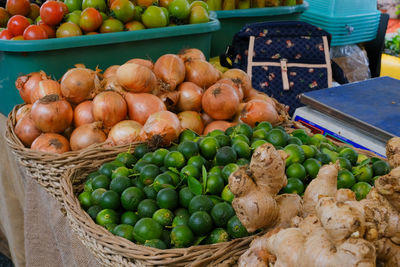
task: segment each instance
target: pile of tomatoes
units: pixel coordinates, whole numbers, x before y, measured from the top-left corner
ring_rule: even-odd
[[[57,38],[115,32],[139,30],[149,28],[172,26],[191,23],[189,24],[205,23],[209,21],[209,12],[207,4],[203,1],[173,0],[65,0],[64,2],[51,0],[47,1],[40,7],[36,4],[30,3],[29,0],[7,0],[6,9],[0,7],[0,39],[11,40],[35,40],[53,38]]]

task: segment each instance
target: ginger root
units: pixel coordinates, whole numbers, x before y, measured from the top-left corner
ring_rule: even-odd
[[[393,168],[400,166],[400,137],[396,137],[389,140],[386,146],[386,154],[388,161],[389,165]]]

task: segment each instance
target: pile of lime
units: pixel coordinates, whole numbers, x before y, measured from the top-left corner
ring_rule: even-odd
[[[351,188],[359,199],[365,198],[376,178],[389,172],[389,167],[385,161],[360,155],[350,147],[339,147],[320,134],[309,136],[303,129],[298,129],[289,134],[281,126],[273,127],[269,122],[261,122],[254,128],[242,123],[228,129],[224,132],[220,130],[214,130],[206,136],[200,136],[189,130],[185,130],[180,134],[179,143],[167,148],[161,148],[151,151],[145,143],[136,147],[133,153],[126,152],[119,154],[115,160],[104,164],[96,171],[88,175],[83,191],[78,197],[81,205],[95,222],[109,230],[113,234],[143,245],[160,249],[181,248],[202,244],[212,244],[248,236],[249,234],[238,219],[231,205],[234,196],[230,191],[228,185],[228,177],[241,166],[249,164],[253,151],[264,143],[271,143],[278,149],[283,149],[290,155],[286,162],[286,172],[288,184],[280,193],[292,193],[303,194],[306,186],[317,174],[321,166],[339,160],[341,168],[338,177],[338,188]]]

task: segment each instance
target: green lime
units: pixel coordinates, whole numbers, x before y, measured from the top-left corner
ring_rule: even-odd
[[[254,129],[253,130],[263,129],[267,132],[268,132],[273,128],[271,123],[266,121],[258,123]]]
[[[92,189],[94,190],[100,188],[108,189],[110,184],[111,180],[108,176],[102,174],[100,175],[99,175],[94,178],[93,177],[92,185]]]
[[[91,206],[87,211],[87,212],[92,219],[95,220],[96,220],[97,214],[103,209],[98,205],[93,205],[95,206]]]
[[[284,193],[294,194],[298,194],[301,195],[304,191],[304,185],[302,181],[300,179],[296,178],[288,178],[288,181],[286,187],[283,188]]]
[[[258,139],[265,140],[267,139],[268,131],[267,131],[264,129],[256,129],[258,130],[254,130],[252,137],[254,139]]]
[[[179,169],[185,166],[185,158],[183,154],[181,152],[177,151],[171,151],[165,156],[164,161],[164,165],[167,167],[173,167]]]
[[[234,198],[234,194],[230,191],[229,186],[230,185],[226,185],[223,190],[221,194],[221,197],[223,200],[228,202],[231,203]]]
[[[238,157],[241,158],[246,158],[246,159],[250,158],[251,154],[251,150],[248,144],[242,141],[238,141],[234,143],[232,147],[235,152],[236,152]]]
[[[102,164],[100,168],[99,169],[99,173],[106,176],[110,178],[112,174],[112,171],[119,167],[120,166],[117,166],[113,163],[110,162]]]
[[[106,224],[104,227],[110,232],[114,234],[113,232],[115,228],[117,225],[118,224],[112,223],[110,224]]]
[[[218,243],[227,242],[229,241],[229,235],[227,231],[225,229],[221,228],[215,228],[210,234],[206,241],[207,244],[214,244]]]
[[[95,189],[91,194],[91,199],[92,205],[98,205],[100,204],[100,200],[103,193],[107,191],[106,189],[102,188],[97,188],[99,189]]]
[[[304,129],[297,129],[292,132],[292,136],[293,136],[300,139],[303,144],[307,144],[308,143],[310,138],[307,133]]]
[[[124,209],[128,211],[136,211],[137,208],[139,204],[145,197],[145,196],[142,190],[136,187],[129,187],[122,192],[120,200],[121,200],[121,204]]]
[[[152,186],[156,192],[158,192],[162,189],[164,188],[168,188],[172,187],[173,181],[170,175],[164,172],[156,177]]]
[[[181,225],[174,227],[171,232],[171,243],[175,245],[176,248],[181,248],[188,247],[192,244],[194,240],[194,237],[193,233],[190,228],[186,225]]]
[[[120,206],[120,198],[119,194],[111,190],[110,190],[103,193],[100,199],[100,206],[104,209],[118,209]]]
[[[251,139],[253,134],[253,130],[250,125],[244,123],[240,123],[234,127],[234,133],[237,134],[242,134],[246,136],[247,136],[248,139]]]
[[[187,177],[190,176],[194,177],[198,179],[200,178],[201,174],[198,168],[192,165],[186,165],[186,166],[182,168],[180,172],[180,176],[182,179]]]
[[[163,230],[162,233],[161,240],[163,241],[167,248],[169,248],[171,245],[171,236],[170,238],[171,231],[167,230]]]
[[[144,166],[140,174],[140,181],[145,185],[149,185],[153,183],[155,178],[160,174],[160,171],[158,166],[154,164],[149,164],[145,166]]]
[[[165,188],[161,190],[160,190],[157,195],[157,203],[161,209],[162,208],[173,210],[176,209],[178,205],[179,199],[177,192],[174,189],[170,188]]]
[[[132,225],[124,224],[119,224],[121,225],[117,225],[113,230],[113,234],[127,239],[131,241],[133,241],[134,238],[133,233],[134,228]]]
[[[222,176],[224,179],[226,184],[227,183],[228,183],[229,176],[234,172],[239,169],[239,167],[238,165],[234,163],[231,163],[227,165],[222,169]]]
[[[190,217],[188,223],[188,225],[195,235],[200,236],[204,236],[208,234],[213,228],[213,222],[211,217],[207,212],[203,211],[195,211]]]
[[[170,176],[173,182],[173,186],[174,184],[175,186],[179,184],[181,181],[181,179],[179,173],[174,172],[169,170],[165,171],[164,173]]]
[[[237,155],[234,149],[228,146],[226,146],[219,149],[218,150],[215,157],[217,166],[218,165],[221,166],[227,165],[227,164],[236,162],[237,159]]]
[[[96,171],[92,172],[91,173],[87,175],[86,180],[92,179],[101,174],[100,172]]]
[[[286,172],[287,177],[296,178],[300,179],[300,180],[304,181],[306,177],[306,170],[304,166],[302,164],[298,163],[293,163],[287,167]]]
[[[172,227],[175,227],[181,225],[187,225],[189,220],[189,217],[191,216],[176,215],[173,220],[172,225]]]
[[[132,186],[136,187],[142,190],[144,189],[145,185],[140,181],[140,177],[136,177],[138,178],[132,178],[131,181]]]
[[[93,178],[89,178],[91,179],[87,179],[85,182],[84,187],[84,191],[86,192],[90,192],[90,194],[93,190],[92,185]]]
[[[299,138],[295,137],[291,136],[293,137],[289,137],[287,143],[290,144],[295,144],[300,146],[304,144],[302,142]]]
[[[116,169],[112,171],[111,179],[114,179],[118,177],[127,177],[131,174],[130,170],[126,167],[120,167],[116,168]]]
[[[237,142],[241,141],[244,142],[249,145],[250,144],[250,140],[246,135],[242,134],[234,134],[234,135],[231,139],[231,143],[232,145],[236,143]]]
[[[103,209],[97,214],[96,219],[96,223],[102,226],[104,226],[107,224],[118,224],[119,222],[119,217],[116,211],[115,211],[111,209]]]
[[[217,195],[208,195],[208,196],[213,203],[213,205],[215,205],[219,203],[221,203],[224,201]]]
[[[180,142],[189,141],[195,141],[193,140],[199,136],[193,131],[188,129],[186,129],[182,131],[180,135],[179,140]]]
[[[117,155],[116,160],[117,160],[123,163],[126,167],[131,168],[133,167],[137,160],[136,159],[131,153],[127,152],[122,152]]]
[[[248,236],[249,234],[245,227],[242,224],[236,215],[235,215],[228,221],[227,226],[227,231],[230,237],[234,239],[235,238],[240,238]]]
[[[332,161],[331,157],[327,154],[323,153],[319,153],[315,156],[315,160],[316,159],[324,165],[328,164]]]
[[[156,200],[157,193],[154,188],[153,186],[149,185],[150,186],[146,186],[143,188],[143,192],[145,193],[146,198]]]
[[[224,227],[228,224],[229,219],[235,215],[235,212],[231,205],[225,202],[222,202],[217,204],[212,208],[211,212],[211,216],[216,226],[220,227]]]
[[[343,188],[351,188],[355,185],[356,181],[354,176],[350,171],[346,169],[343,169],[339,171],[338,176],[337,187],[338,189]]]
[[[358,159],[358,155],[356,151],[354,149],[350,148],[343,148],[339,153],[339,157],[343,157],[349,160],[353,166],[356,165],[357,159]]]
[[[200,145],[199,145],[202,156],[207,159],[213,159],[215,156],[217,152],[218,146],[219,148],[218,142],[214,137],[208,136],[209,137],[205,137],[200,143]]]
[[[355,167],[352,172],[354,175],[358,183],[359,182],[369,182],[372,180],[373,176],[373,172],[372,168],[368,165],[365,165],[361,167]]]
[[[137,146],[136,147],[133,154],[134,155],[136,159],[141,159],[144,155],[150,151],[150,150],[147,144],[141,144]]]
[[[144,167],[148,165],[149,164],[151,163],[145,160],[141,159],[135,164],[135,165],[133,169],[135,171],[138,173],[140,173]]]
[[[234,130],[234,126],[232,126],[228,128],[225,130],[225,135],[229,136],[233,134]]]
[[[301,145],[301,147],[305,155],[306,159],[313,158],[316,154],[317,151],[312,147],[308,145]]]
[[[324,149],[324,148],[334,152],[336,152],[336,148],[332,145],[328,143],[322,142],[320,145],[320,150]]]
[[[195,166],[199,170],[201,170],[203,165],[206,165],[206,161],[202,156],[198,155],[194,156],[193,156],[188,160],[187,165],[191,165]]]
[[[125,163],[119,162],[121,161],[114,159],[116,160],[111,161],[110,163],[114,165],[115,166],[114,170],[119,167],[127,167],[123,164]]]
[[[175,216],[183,216],[188,218],[190,217],[190,213],[189,213],[188,209],[184,208],[179,208],[174,211]]]
[[[134,235],[134,239],[141,244],[144,244],[146,240],[158,239],[161,237],[162,233],[162,226],[154,220],[151,218],[142,218],[135,224],[133,233]]]
[[[220,166],[215,166],[209,170],[208,174],[209,176],[212,175],[222,175],[222,167]]]
[[[210,175],[207,180],[206,192],[215,195],[220,195],[225,185],[224,180],[221,175]]]
[[[120,194],[127,188],[131,186],[131,181],[128,177],[120,176],[113,179],[110,184],[110,189]]]
[[[268,133],[266,141],[267,141],[273,145],[275,146],[279,146],[283,147],[286,146],[287,142],[287,137],[283,131],[279,129],[273,129],[268,132]]]
[[[341,146],[337,148],[337,152],[339,153],[346,148],[350,148],[347,146]]]
[[[126,211],[121,215],[121,219],[120,220],[121,224],[125,224],[133,226],[136,224],[139,219],[140,218],[138,214],[131,211]]]
[[[321,166],[320,162],[317,160],[313,158],[308,158],[303,164],[304,167],[308,175],[313,179],[318,175],[319,170]]]
[[[284,149],[284,150],[289,156],[286,160],[286,166],[288,166],[294,163],[303,163],[305,159],[305,155],[304,152],[300,146],[295,144],[288,144]]]
[[[327,142],[327,140],[325,136],[321,134],[315,134],[313,137],[321,141],[322,142]]]
[[[364,161],[369,159],[366,155],[362,154],[358,154],[356,165],[358,165],[362,163]]]
[[[307,142],[308,145],[313,145],[317,147],[319,147],[321,143],[321,140],[320,139],[313,136],[308,140],[308,144]]]
[[[146,240],[144,244],[144,246],[151,247],[159,249],[167,249],[167,245],[162,240],[158,239],[154,239],[150,240]]]
[[[178,151],[182,153],[186,159],[188,159],[193,156],[197,155],[199,152],[199,148],[197,143],[193,141],[182,141],[178,146]]]
[[[251,149],[254,150],[255,150],[260,146],[268,142],[264,140],[256,140],[258,141],[254,141],[251,145]]]
[[[78,199],[82,208],[86,210],[87,209],[92,205],[91,193],[89,192],[85,192],[85,191],[81,193],[80,193],[78,197]]]
[[[179,192],[179,202],[182,207],[188,208],[190,201],[195,195],[192,193],[188,187],[183,187]]]
[[[373,177],[372,181],[370,183],[373,187],[375,185],[375,181],[379,179],[381,176],[377,176]]]
[[[386,161],[381,160],[374,162],[372,165],[372,169],[375,176],[382,176],[388,174],[390,170],[390,166],[389,165]]]
[[[215,130],[214,130],[207,134],[207,136],[210,136],[215,137],[219,135],[225,135],[224,131],[217,129]]]
[[[167,209],[159,209],[153,214],[152,218],[162,226],[164,227],[167,226],[171,226],[174,218],[174,216],[173,212]]]
[[[230,146],[231,144],[231,140],[228,136],[224,134],[225,135],[218,135],[213,137],[217,140],[219,147],[221,147]]]
[[[138,213],[139,217],[143,218],[148,217],[148,218],[152,218],[153,215],[159,208],[156,201],[152,199],[143,199],[138,205]]]
[[[337,160],[339,160],[340,168],[342,169],[346,169],[350,171],[352,170],[352,166],[350,161],[346,158],[342,157],[338,157]]]
[[[165,156],[170,152],[167,149],[161,148],[153,152],[153,160],[154,164],[160,167],[164,164],[164,160]]]
[[[153,157],[153,152],[148,152],[141,158],[144,160],[152,164],[154,164]]]
[[[204,211],[209,212],[211,211],[213,207],[213,203],[211,200],[211,199],[204,195],[195,195],[197,196],[193,197],[189,203],[189,205],[188,209],[190,213],[191,214],[192,214],[197,211]]]
[[[372,188],[371,185],[365,182],[359,182],[355,184],[351,189],[355,192],[356,198],[359,201],[363,199],[367,196],[371,189]]]
[[[241,166],[247,165],[251,162],[247,159],[243,158],[239,158],[236,163],[238,166]]]
[[[330,162],[334,162],[332,163],[336,162],[337,159],[339,154],[338,153],[333,151],[326,148],[322,148],[321,151],[322,153],[327,154],[330,158],[331,159]]]

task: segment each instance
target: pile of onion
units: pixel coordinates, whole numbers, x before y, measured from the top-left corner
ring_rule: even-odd
[[[60,84],[56,81],[48,79],[49,80],[44,80],[40,81],[36,87],[31,93],[31,99],[32,103],[34,103],[38,100],[48,95],[52,95],[53,94],[57,95],[61,97],[61,89]]]
[[[73,119],[75,127],[78,127],[82,125],[91,123],[95,121],[93,114],[93,103],[90,99],[81,103],[75,107],[74,112],[74,117]]]
[[[125,93],[125,99],[127,104],[129,117],[130,119],[138,122],[143,125],[144,125],[150,115],[159,111],[167,110],[166,107],[161,99],[154,95],[146,93],[140,93],[136,94],[132,93]]]
[[[42,71],[38,72],[33,72],[27,75],[21,76],[16,80],[15,85],[18,90],[21,97],[24,101],[24,102],[28,104],[33,103],[31,99],[32,92],[35,90],[38,85],[40,81],[49,79],[46,74]]]
[[[239,98],[239,102],[242,102],[244,97],[243,91],[241,86],[239,86],[230,79],[226,78],[223,78],[216,82],[220,84],[225,84],[229,85],[234,88]]]
[[[31,146],[32,150],[50,153],[54,153],[61,154],[70,151],[70,146],[68,140],[63,136],[59,134],[53,133],[44,133],[35,139]]]
[[[133,58],[135,59],[132,59],[126,62],[125,64],[129,63],[133,63],[143,66],[147,67],[152,70],[153,70],[154,66],[154,64],[149,60],[142,59],[138,58]]]
[[[200,60],[188,60],[185,62],[186,72],[186,81],[192,82],[196,84],[202,88],[207,88],[216,83],[220,78],[220,74],[216,68],[213,65],[206,61]]]
[[[255,99],[246,103],[241,111],[240,120],[243,122],[248,124],[253,127],[255,126],[257,122],[267,121],[274,125],[278,123],[282,120],[281,119],[274,106],[268,102],[259,99]]]
[[[195,132],[200,135],[203,133],[204,125],[201,116],[198,112],[192,111],[186,111],[182,112],[177,115],[180,121],[180,122],[182,129],[189,129]]]
[[[203,90],[199,86],[194,83],[190,82],[185,82],[181,84],[180,84],[178,88],[179,92],[179,99],[177,105],[178,110],[181,111],[201,111],[202,105],[201,101],[202,101]]]
[[[125,120],[118,123],[112,127],[109,133],[108,138],[112,143],[114,145],[120,145],[127,144],[141,140],[140,139],[140,133],[142,128],[141,124],[135,121],[131,120]]]
[[[242,89],[244,96],[246,99],[249,93],[252,88],[251,80],[247,73],[240,69],[231,69],[222,74],[222,78],[227,78],[232,80],[236,85]]]
[[[17,123],[15,127],[15,133],[20,140],[25,146],[30,147],[32,143],[41,133],[41,131],[36,127],[34,122],[32,119],[30,114],[26,114],[26,116],[22,117]]]
[[[146,122],[143,127],[141,131],[141,140],[143,141],[152,140],[156,141],[160,144],[166,146],[171,144],[174,140],[178,139],[179,135],[181,131],[181,127],[180,122],[176,114],[169,111],[161,111],[151,115]]]
[[[206,57],[205,56],[202,52],[201,50],[194,48],[188,48],[190,49],[185,49],[181,51],[178,55],[181,59],[185,62],[189,60],[201,60],[206,61]]]
[[[176,55],[172,54],[165,54],[158,59],[154,65],[154,72],[156,76],[169,85],[169,90],[174,90],[178,85],[184,81],[185,77],[185,66],[184,62],[181,58]]]
[[[202,101],[203,110],[211,117],[216,120],[225,120],[230,119],[234,116],[238,109],[239,103],[239,98],[234,88],[226,84],[215,84],[206,90],[203,96]]]
[[[102,123],[100,122],[92,122],[94,123],[86,124],[82,125],[76,128],[72,133],[70,139],[70,145],[72,150],[79,150],[87,147],[91,145],[96,144],[103,143],[107,138],[106,134],[102,131]]]
[[[117,123],[125,119],[127,114],[127,105],[123,97],[119,93],[112,91],[104,91],[97,95],[93,100],[93,105],[92,109],[94,120],[103,122],[103,126],[106,128],[112,127]]]
[[[218,130],[225,131],[230,127],[234,126],[236,124],[226,121],[213,121],[206,126],[204,130],[203,135],[206,135],[211,132],[215,130]]]
[[[16,115],[16,122],[20,121],[24,116],[30,114],[31,112],[32,104],[28,104],[24,105],[17,110]]]
[[[152,70],[145,66],[134,63],[128,63],[120,66],[117,71],[116,76],[117,74],[117,80],[120,85],[124,87],[124,89],[130,92],[137,93],[150,93],[158,86],[157,79],[155,75]]]

